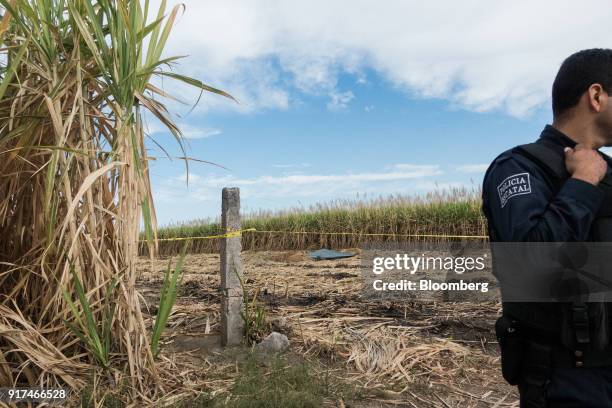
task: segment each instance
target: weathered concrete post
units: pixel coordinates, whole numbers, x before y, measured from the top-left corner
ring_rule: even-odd
[[[243,275],[243,269],[241,261],[241,236],[221,238],[220,248],[221,298],[221,342],[223,346],[232,346],[242,344],[244,324],[241,314],[243,307],[243,293],[240,281]],[[222,208],[221,223],[222,229],[225,233],[240,230],[241,226],[240,213],[240,195],[239,188],[222,188]]]

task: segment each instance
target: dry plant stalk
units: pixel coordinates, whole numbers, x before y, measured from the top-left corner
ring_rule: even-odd
[[[141,110],[148,110],[170,130],[182,148],[182,134],[159,99],[169,96],[151,82],[153,78],[163,76],[186,82],[203,90],[229,96],[198,81],[167,70],[177,58],[162,58],[162,52],[180,7],[165,11],[165,0],[152,16],[148,0],[0,0],[5,12],[0,26],[3,54],[0,89],[0,314],[0,385],[14,385],[83,387],[102,366],[94,359],[86,338],[79,338],[66,324],[76,325],[89,308],[93,318],[85,328],[94,332],[109,324],[112,333],[108,345],[108,365],[103,376],[110,385],[125,385],[132,398],[154,399],[164,389],[156,371],[135,285],[140,220],[144,221],[149,250],[154,251],[156,225],[148,169]],[[77,301],[75,279],[83,285],[88,308]],[[108,294],[109,283],[116,281],[116,290]],[[113,315],[105,313],[110,303],[115,307]]]

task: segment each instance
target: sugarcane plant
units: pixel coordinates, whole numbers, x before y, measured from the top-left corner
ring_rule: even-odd
[[[186,241],[183,245],[181,253],[174,269],[172,267],[172,260],[169,260],[167,268],[164,275],[164,279],[160,293],[160,297],[158,309],[151,336],[151,350],[155,358],[160,352],[159,343],[162,333],[166,326],[178,293],[179,285],[182,280],[183,274],[183,267],[187,250],[191,241]]]
[[[182,6],[167,9],[165,0],[155,11],[148,0],[0,0],[4,13],[0,25],[0,202],[0,385],[67,386],[77,390],[84,386],[93,368],[113,371],[112,377],[128,383],[132,394],[153,399],[163,387],[150,347],[150,340],[140,307],[134,267],[142,221],[150,254],[155,251],[156,223],[143,121],[144,112],[162,122],[184,150],[183,135],[163,102],[169,97],[158,78],[177,80],[205,91],[231,98],[229,94],[172,71],[179,57],[165,56],[163,51]]]

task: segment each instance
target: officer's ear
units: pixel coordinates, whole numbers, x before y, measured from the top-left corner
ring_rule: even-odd
[[[608,101],[608,97],[607,93],[603,88],[601,84],[595,83],[590,86],[586,92],[589,108],[598,113],[603,111],[606,106]]]

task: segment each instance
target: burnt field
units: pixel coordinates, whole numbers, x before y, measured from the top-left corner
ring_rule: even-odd
[[[254,343],[273,330],[285,334],[290,340],[289,361],[308,361],[315,364],[317,372],[330,378],[336,389],[324,398],[327,406],[499,407],[518,406],[516,390],[505,383],[500,373],[498,347],[492,329],[500,307],[499,303],[365,301],[361,295],[360,256],[336,261],[313,261],[308,258],[305,251],[245,251],[242,256],[247,297],[254,324],[248,335]],[[204,393],[218,399],[230,394],[240,370],[239,362],[249,350],[223,350],[219,345],[219,256],[215,254],[190,254],[185,259],[184,275],[175,307],[162,340],[164,363],[180,369],[184,376],[183,388],[168,392],[169,397],[181,401]],[[164,271],[168,265],[169,259],[150,260],[142,258],[138,261],[139,275],[138,288],[141,294],[146,323],[151,325],[155,315]]]

